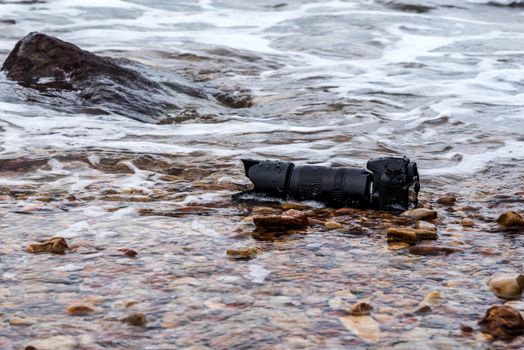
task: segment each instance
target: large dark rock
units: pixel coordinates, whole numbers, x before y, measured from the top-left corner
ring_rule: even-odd
[[[7,58],[2,67],[7,77],[29,87],[48,90],[65,90],[74,92],[82,99],[82,103],[86,106],[103,112],[120,114],[146,122],[156,122],[160,116],[165,115],[165,104],[157,98],[162,89],[160,85],[146,78],[136,71],[122,65],[131,63],[107,57],[102,57],[81,49],[75,45],[41,33],[32,32],[18,42]]]

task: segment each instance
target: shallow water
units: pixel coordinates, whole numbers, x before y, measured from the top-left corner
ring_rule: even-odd
[[[260,348],[437,348],[485,348],[492,346],[520,348],[524,339],[491,344],[478,332],[462,334],[461,325],[475,326],[489,305],[501,303],[484,285],[493,274],[523,272],[524,235],[501,233],[493,222],[502,211],[524,209],[524,9],[520,1],[349,1],[267,1],[259,3],[240,1],[107,1],[0,1],[0,58],[1,62],[19,39],[34,30],[61,38],[97,54],[137,61],[141,72],[169,88],[177,108],[170,112],[176,123],[162,126],[133,120],[131,115],[104,114],[73,108],[75,95],[44,93],[19,86],[0,73],[0,196],[1,234],[0,344],[7,349],[18,349],[35,339],[68,334],[85,349]],[[328,231],[321,225],[311,226],[307,231],[267,241],[255,240],[250,216],[252,208],[231,204],[230,195],[247,187],[239,159],[243,157],[274,158],[325,165],[364,166],[368,158],[384,155],[405,154],[418,162],[423,181],[421,200],[439,211],[439,245],[460,247],[464,251],[445,257],[422,257],[387,249],[385,230],[389,219],[370,213],[336,218],[346,225],[363,225],[362,234]],[[357,335],[344,324],[348,305],[367,298],[374,307],[373,317],[380,326],[380,337],[371,339]],[[181,86],[208,91],[234,91],[252,98],[252,107],[235,109],[211,99],[187,97],[175,88]],[[28,243],[58,235],[82,249],[62,256],[30,255],[22,250]],[[229,261],[224,252],[232,246],[260,246],[264,253],[247,262]],[[100,311],[86,317],[70,317],[65,311],[68,304],[87,298],[98,305]],[[429,291],[440,291],[443,300],[426,316],[410,313]],[[149,320],[146,328],[128,326],[117,321],[131,312],[143,312]],[[455,193],[459,200],[452,211],[435,203],[445,193]],[[36,324],[23,326],[8,323],[15,316],[37,319]],[[122,247],[134,248],[139,255],[131,260],[115,250]],[[465,229],[459,223],[463,217],[473,218],[477,226]],[[122,306],[127,299],[139,302],[127,309]]]

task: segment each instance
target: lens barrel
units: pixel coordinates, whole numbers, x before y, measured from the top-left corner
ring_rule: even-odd
[[[364,169],[348,168],[332,168],[317,166],[298,166],[293,169],[290,181],[289,192],[291,198],[298,200],[315,200],[327,203],[336,206],[353,206],[364,207],[369,205],[371,193],[372,173]]]
[[[244,194],[263,194],[269,196],[287,199],[320,201],[334,207],[340,207],[344,206],[362,208],[370,208],[395,211],[408,209],[416,206],[418,202],[417,197],[420,186],[417,165],[405,157],[384,157],[370,160],[367,164],[367,169],[351,168],[335,168],[307,165],[295,166],[293,163],[267,160],[243,160],[246,175],[254,185],[254,190]],[[234,196],[235,199],[240,199],[243,192]]]

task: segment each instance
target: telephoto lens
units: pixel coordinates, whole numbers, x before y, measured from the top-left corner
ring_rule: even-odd
[[[270,160],[243,160],[246,175],[254,185],[254,190],[233,195],[233,200],[253,199],[253,195],[261,195],[283,199],[306,200],[312,200],[322,202],[328,206],[337,207],[371,208],[381,210],[405,210],[416,206],[419,187],[419,177],[416,164],[405,157],[386,157],[370,160],[367,164],[367,169],[351,168],[337,168],[308,165],[295,166],[293,163]]]

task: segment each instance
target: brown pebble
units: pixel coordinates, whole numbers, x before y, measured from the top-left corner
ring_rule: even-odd
[[[401,216],[405,216],[413,218],[417,220],[421,220],[430,221],[436,219],[438,215],[437,212],[431,209],[423,208],[418,208],[410,210],[409,210],[402,213]]]
[[[253,215],[253,221],[257,228],[271,228],[280,229],[299,228],[303,228],[308,226],[309,222],[307,216],[302,212],[294,209],[290,209],[285,212],[281,215]]]
[[[452,253],[459,252],[463,251],[462,250],[454,248],[449,247],[427,246],[413,246],[409,248],[409,253],[416,255],[430,256],[443,255],[448,255]]]
[[[255,257],[262,252],[262,249],[258,247],[245,247],[247,248],[228,249],[226,252],[227,256],[233,259],[242,260],[247,260],[251,259]]]
[[[519,311],[512,307],[505,305],[495,305],[488,309],[483,319],[479,321],[482,332],[490,334],[495,337],[505,339],[524,334],[524,320]]]
[[[71,316],[84,316],[94,312],[98,310],[95,306],[89,303],[74,303],[70,305],[69,305],[66,310],[68,315]]]
[[[498,220],[497,218],[497,223],[501,226],[506,229],[515,229],[524,228],[524,218],[518,213],[514,211],[508,211],[499,216]]]
[[[130,325],[137,326],[144,326],[147,324],[147,320],[144,314],[142,313],[134,313],[129,315],[122,319],[121,318],[121,322],[126,323]]]
[[[125,255],[131,258],[132,258],[136,257],[138,253],[134,250],[129,248],[118,248],[120,249],[116,249],[121,252]]]
[[[437,203],[442,204],[440,205],[452,206],[456,201],[456,197],[453,195],[446,195],[444,196],[443,196],[438,199],[437,198]]]
[[[462,220],[461,221],[461,225],[464,227],[471,227],[475,226],[475,224],[473,220],[469,219],[464,219]]]
[[[373,309],[373,306],[365,302],[357,302],[351,306],[350,311],[349,311],[351,315],[356,316],[362,316],[369,315]]]
[[[474,330],[471,326],[462,324],[461,327],[461,331],[464,333],[472,333]]]
[[[337,222],[333,221],[328,221],[324,223],[325,227],[329,230],[334,230],[338,229],[343,228],[343,225]]]
[[[433,239],[437,239],[438,237],[436,230],[426,229],[404,228],[400,227],[388,228],[387,233],[388,242],[399,241],[410,243],[414,243],[420,240]]]
[[[64,254],[69,249],[68,245],[66,241],[63,237],[54,237],[43,243],[37,243],[31,244],[26,247],[26,252],[33,253],[43,253]]]

